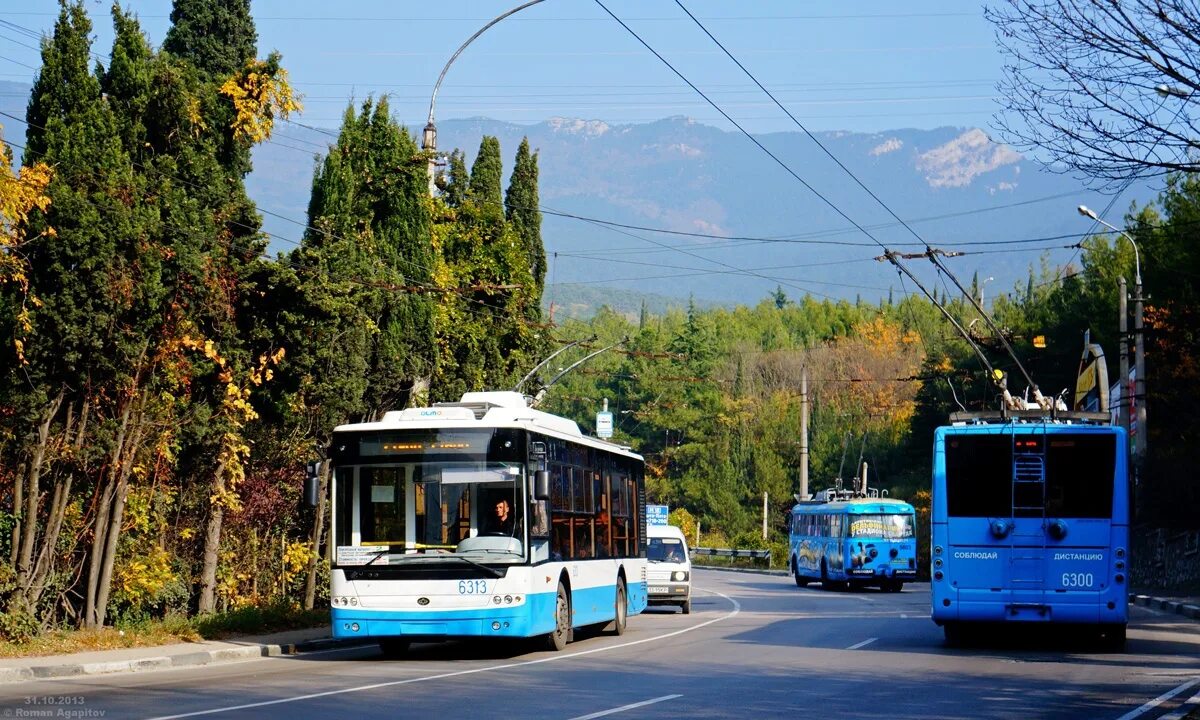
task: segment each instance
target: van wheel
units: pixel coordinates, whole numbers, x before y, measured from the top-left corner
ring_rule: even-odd
[[[682,613],[686,615],[691,613],[691,603],[690,598],[682,602],[680,606]]]
[[[626,585],[623,578],[618,579],[616,590],[614,620],[609,626],[613,635],[619,636],[624,635],[626,630],[628,610]]]
[[[560,580],[557,590],[554,613],[555,617],[555,629],[543,637],[545,649],[557,652],[563,650],[567,644],[570,632],[570,612],[569,601],[565,587]]]

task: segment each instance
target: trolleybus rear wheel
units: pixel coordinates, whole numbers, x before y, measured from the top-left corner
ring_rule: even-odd
[[[947,645],[952,647],[956,647],[961,645],[963,641],[963,631],[961,626],[956,622],[946,622],[943,626],[944,637]]]
[[[614,608],[615,612],[614,619],[610,626],[613,635],[620,636],[624,634],[626,630],[628,609],[627,598],[627,592],[625,582],[623,578],[619,578],[617,582],[615,602]]]
[[[1127,634],[1127,626],[1123,624],[1104,624],[1100,626],[1101,641],[1104,648],[1111,651],[1118,652],[1125,650]]]

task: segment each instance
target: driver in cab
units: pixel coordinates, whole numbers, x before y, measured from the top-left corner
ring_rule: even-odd
[[[496,535],[515,536],[515,521],[509,501],[505,498],[500,498],[495,505],[493,515],[489,518],[489,522],[487,526],[487,532]]]

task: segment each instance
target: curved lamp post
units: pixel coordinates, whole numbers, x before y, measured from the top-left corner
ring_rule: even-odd
[[[1138,441],[1136,447],[1136,465],[1140,468],[1145,459],[1147,443],[1145,377],[1144,356],[1143,307],[1143,290],[1140,266],[1140,253],[1137,243],[1131,235],[1107,222],[1086,206],[1080,205],[1077,209],[1080,214],[1091,219],[1122,236],[1130,242],[1135,252],[1134,320],[1135,350],[1135,389],[1134,396],[1136,407]],[[1123,377],[1121,381],[1123,385],[1128,379]]]
[[[422,135],[422,148],[429,154],[428,167],[429,188],[431,195],[435,192],[436,157],[436,129],[434,117],[437,94],[444,79],[449,69],[454,62],[469,45],[491,27],[508,17],[529,7],[540,3],[545,0],[530,0],[503,13],[487,23],[466,40],[454,53],[449,59],[441,71],[432,92],[427,122]]]

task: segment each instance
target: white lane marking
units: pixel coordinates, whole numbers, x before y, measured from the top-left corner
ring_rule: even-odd
[[[1133,710],[1121,716],[1116,720],[1131,720],[1155,708],[1175,696],[1200,683],[1200,678],[1196,678],[1185,683],[1169,691]]]
[[[427,681],[472,675],[487,672],[573,659],[584,656],[643,644],[681,635],[736,616],[740,613],[741,607],[737,600],[722,593],[701,588],[693,589],[713,594],[728,600],[735,608],[729,613],[693,626],[651,637],[619,644],[585,650],[569,654],[560,654],[528,661],[517,662],[395,681],[379,683],[239,705],[215,708],[173,715],[153,717],[149,720],[175,720],[179,718],[193,717],[275,705],[389,687],[393,687]]]
[[[681,694],[672,694],[648,700],[630,704],[573,718],[570,720],[589,720],[614,714],[628,710],[646,706],[681,697]]]
[[[1196,709],[1200,704],[1200,692],[1198,692],[1187,700],[1173,713],[1160,717],[1159,720],[1181,720],[1188,714]]]
[[[877,640],[878,638],[873,637],[848,647],[847,650],[855,650],[863,647]]]

